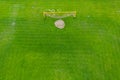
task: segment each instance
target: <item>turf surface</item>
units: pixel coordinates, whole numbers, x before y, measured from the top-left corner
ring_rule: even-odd
[[[32,0],[1,0],[0,3],[0,80],[120,80],[120,59],[119,61],[120,55],[120,1],[116,0],[85,0],[87,1],[79,0],[63,0],[65,1],[57,0],[38,0],[34,1]],[[51,9],[66,11],[70,11],[77,10],[77,17],[75,18],[70,17],[62,19],[66,22],[66,26],[63,30],[57,29],[54,25],[54,21],[57,19],[48,18],[45,20],[42,13],[44,11],[53,10]]]

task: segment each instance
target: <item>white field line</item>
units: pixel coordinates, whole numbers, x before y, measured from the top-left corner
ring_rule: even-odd
[[[15,4],[11,7],[10,8],[11,13],[10,16],[10,22],[12,23],[8,23],[8,28],[4,30],[4,31],[0,33],[0,47],[4,47],[2,46],[6,45],[11,42],[14,38],[15,29],[16,19],[19,9],[20,4],[19,6],[19,4]]]
[[[120,41],[120,37],[117,36],[109,32],[108,34],[107,31],[102,30],[102,34],[103,36],[106,35],[110,37],[112,37],[112,39],[119,41]]]
[[[20,6],[19,4],[15,4],[11,7],[11,9],[12,7],[10,16],[12,19],[12,21],[16,21],[16,17],[17,17]]]
[[[115,47],[115,48],[117,52],[120,52],[120,49],[119,48],[120,37],[117,36],[111,33],[109,33],[107,31],[104,31],[104,30],[102,31],[102,35],[100,35],[102,37],[102,36],[105,36],[105,35],[112,38],[113,41],[113,43],[115,46],[112,47]],[[115,46],[116,46],[116,47]]]

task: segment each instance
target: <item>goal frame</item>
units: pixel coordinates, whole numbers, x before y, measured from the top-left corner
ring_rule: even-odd
[[[76,17],[77,12],[75,11],[62,11],[60,12],[43,12],[43,16],[45,17],[58,18],[60,19],[61,18],[69,17],[71,17],[69,16]],[[56,16],[57,16],[58,14],[58,17],[53,17]],[[64,15],[64,16],[63,17],[63,15]],[[65,17],[65,15],[66,15],[66,16]]]

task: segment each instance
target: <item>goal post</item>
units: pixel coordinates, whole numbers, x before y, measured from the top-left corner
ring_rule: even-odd
[[[76,17],[76,11],[68,11],[64,12],[43,12],[43,16],[45,17],[58,18],[59,19],[72,16],[72,17]]]

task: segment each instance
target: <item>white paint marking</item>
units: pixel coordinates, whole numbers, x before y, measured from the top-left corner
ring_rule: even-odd
[[[88,15],[87,17],[89,18],[91,16]]]
[[[0,47],[6,46],[7,44],[11,43],[14,38],[15,28],[16,27],[12,27],[16,25],[16,17],[17,17],[20,5],[18,4],[12,4],[14,5],[10,7],[10,13],[11,11],[10,17],[11,21],[10,19],[11,22],[9,27],[8,25],[8,28],[4,30],[4,31],[0,33]]]
[[[35,8],[33,5],[32,8]]]
[[[14,26],[17,24],[14,22],[13,21],[11,25]]]
[[[57,28],[62,29],[66,26],[65,25],[64,21],[60,19],[60,20],[55,21],[55,23],[54,23]]]
[[[120,11],[115,11],[119,13],[120,13]]]

